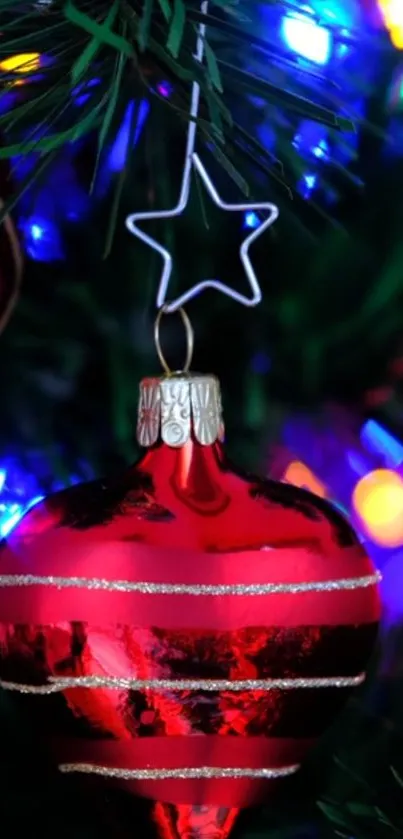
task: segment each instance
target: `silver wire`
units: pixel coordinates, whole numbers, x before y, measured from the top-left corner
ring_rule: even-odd
[[[130,233],[138,238],[159,254],[162,259],[162,270],[156,298],[157,308],[165,307],[165,313],[171,313],[179,309],[209,287],[227,296],[246,307],[253,307],[260,303],[263,295],[249,255],[250,246],[277,220],[279,213],[278,207],[272,203],[268,202],[230,204],[222,200],[199,156],[195,151],[197,124],[200,100],[200,85],[195,81],[192,86],[186,147],[179,199],[175,206],[167,210],[142,212],[131,214],[126,218],[126,226]],[[190,191],[193,170],[197,172],[212,201],[221,209],[225,211],[250,212],[260,211],[269,214],[242,242],[239,254],[248,282],[250,293],[245,295],[216,279],[206,279],[196,284],[173,300],[166,300],[173,268],[172,254],[159,242],[138,227],[139,222],[174,218],[180,216],[187,207]],[[204,43],[206,31],[206,23],[201,23],[198,30],[195,58],[202,64],[204,56]],[[208,0],[201,2],[201,11],[205,16],[208,11]]]

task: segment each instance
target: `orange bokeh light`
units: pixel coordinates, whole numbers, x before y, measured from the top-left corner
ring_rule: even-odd
[[[325,486],[304,463],[297,461],[293,461],[288,466],[284,475],[283,480],[300,488],[306,489],[323,498],[327,498],[327,491]]]
[[[391,548],[403,545],[403,482],[399,475],[391,470],[379,469],[368,474],[359,481],[354,489],[352,501],[354,509],[360,520],[362,527],[373,542],[381,546]]]

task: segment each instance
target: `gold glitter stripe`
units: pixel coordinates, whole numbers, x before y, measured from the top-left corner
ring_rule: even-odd
[[[77,688],[104,688],[128,690],[160,690],[179,691],[183,690],[212,692],[219,691],[241,692],[246,691],[259,691],[355,687],[363,683],[365,679],[365,672],[357,676],[351,677],[299,678],[248,680],[194,680],[180,679],[176,680],[162,679],[152,679],[148,680],[93,676],[87,677],[66,677],[62,678],[52,677],[49,684],[36,686],[10,682],[0,681],[0,687],[6,690],[29,694],[45,695],[60,692],[66,689]]]
[[[289,776],[299,770],[299,765],[293,765],[275,768],[264,768],[252,769],[248,768],[208,767],[169,769],[136,769],[132,770],[82,763],[59,764],[59,770],[64,773],[73,773],[92,774],[105,777],[127,780],[149,780],[186,779],[233,778],[270,779]]]
[[[382,578],[380,572],[360,577],[323,581],[316,581],[296,583],[284,583],[217,585],[201,584],[195,585],[163,583],[138,582],[92,578],[26,575],[0,575],[0,587],[35,586],[48,586],[60,589],[67,588],[78,588],[92,590],[139,593],[149,595],[191,595],[224,596],[228,595],[251,596],[274,594],[335,591],[363,589],[377,584]]]

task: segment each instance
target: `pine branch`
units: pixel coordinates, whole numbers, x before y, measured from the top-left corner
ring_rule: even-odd
[[[352,130],[351,120],[343,118],[336,91],[330,85],[328,106],[317,97],[318,74],[298,66],[300,92],[290,92],[290,79],[297,66],[276,46],[270,32],[264,41],[252,19],[258,4],[253,0],[210,0],[208,15],[201,14],[199,3],[194,0],[56,0],[49,4],[29,6],[21,0],[0,0],[1,59],[40,52],[41,64],[21,74],[21,67],[0,67],[0,101],[14,94],[14,108],[0,116],[3,138],[0,160],[35,150],[45,157],[95,130],[98,134],[98,155],[102,151],[124,99],[136,95],[152,100],[156,95],[156,82],[167,77],[175,87],[174,97],[165,104],[180,121],[187,120],[191,84],[197,80],[201,89],[202,106],[199,121],[201,135],[213,150],[220,166],[246,191],[251,190],[250,178],[253,165],[261,166],[288,190],[288,179],[283,177],[282,166],[273,168],[270,154],[261,147],[258,154],[251,144],[246,155],[241,145],[234,152],[234,108],[242,102],[250,108],[254,97],[258,97],[269,106],[332,126],[337,131]],[[201,67],[194,58],[197,25],[206,23],[205,61]],[[266,67],[282,67],[274,82],[266,77]],[[78,109],[77,96],[84,91],[90,91],[87,103]],[[243,66],[238,63],[240,46],[247,56]],[[294,4],[277,0],[282,9],[293,8]],[[183,109],[178,109],[178,96],[183,98]],[[276,0],[265,0],[268,6],[276,5]],[[255,68],[251,70],[248,55]],[[90,87],[95,77],[98,84]]]

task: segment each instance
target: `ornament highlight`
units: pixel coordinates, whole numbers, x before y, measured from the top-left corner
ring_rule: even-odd
[[[297,771],[302,759],[344,704],[352,689],[363,682],[380,615],[378,575],[347,521],[325,500],[294,486],[245,475],[228,462],[222,442],[223,426],[219,384],[215,377],[189,374],[193,336],[188,319],[183,313],[190,348],[184,371],[172,374],[163,356],[156,324],[156,344],[167,375],[141,382],[137,438],[146,450],[138,463],[116,478],[87,482],[51,496],[29,512],[3,544],[0,555],[0,675],[2,688],[8,689],[50,745],[60,771],[122,786],[131,793],[153,800],[153,816],[161,839],[228,839],[239,810],[267,799]]]

